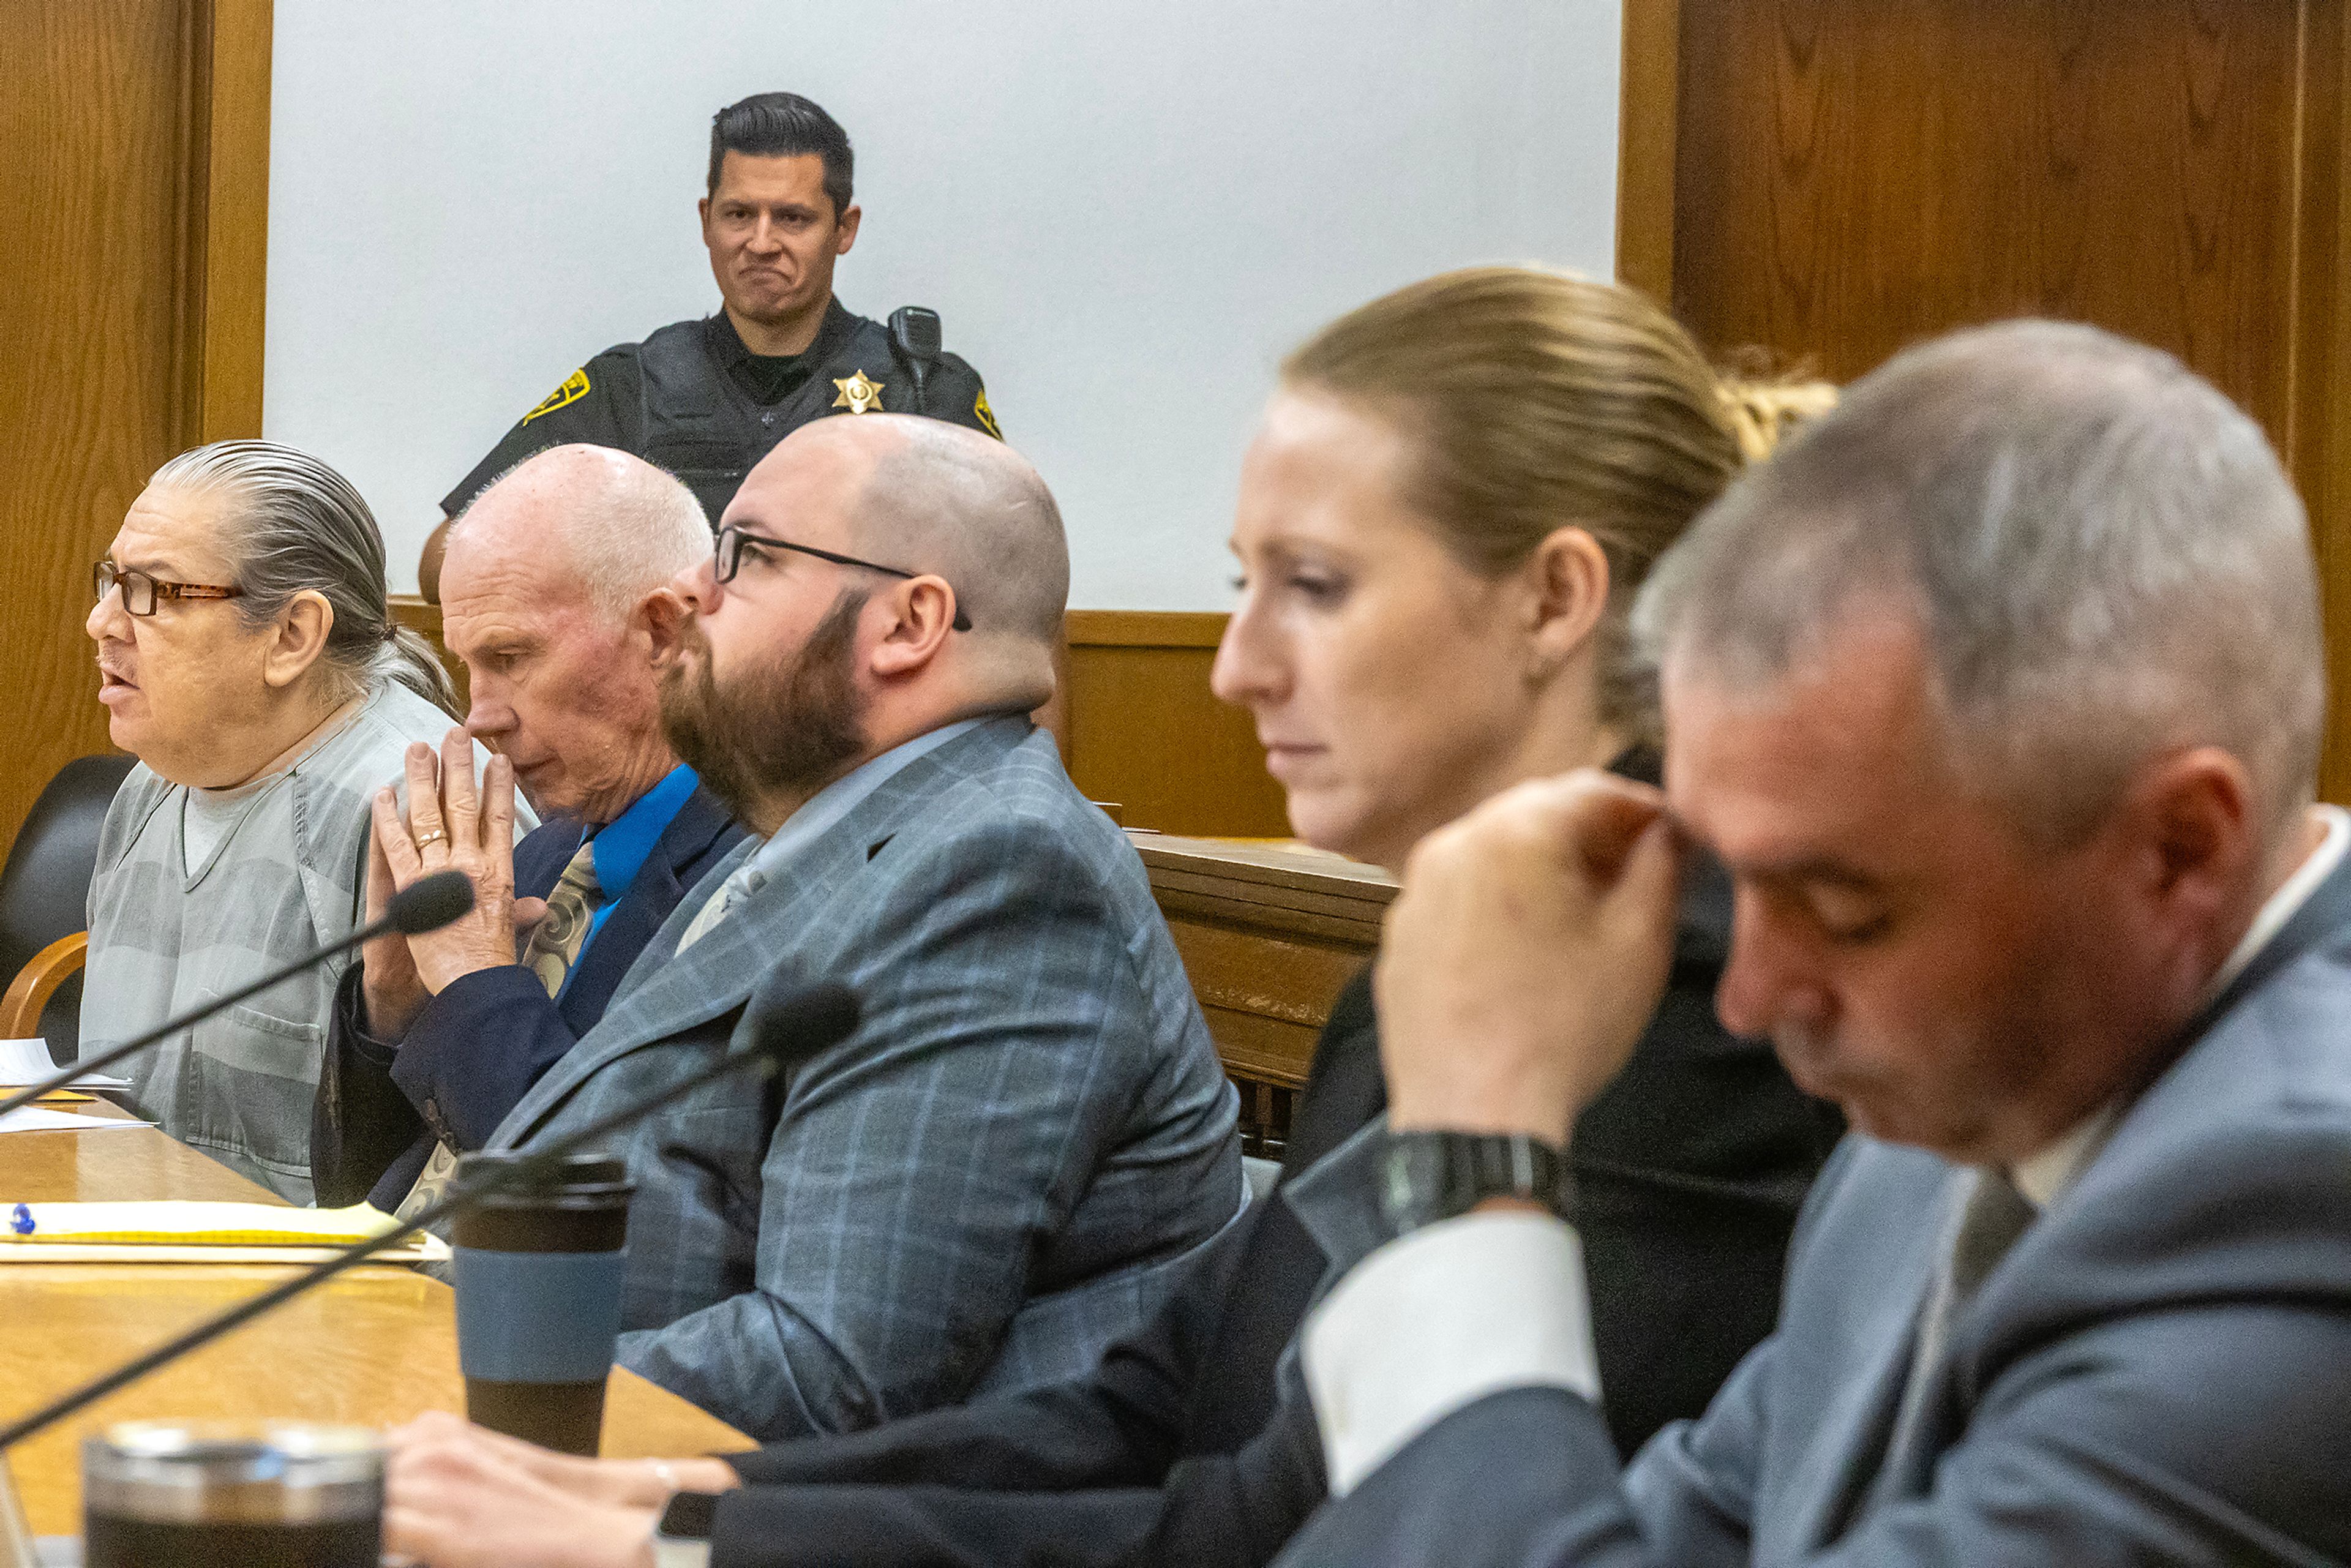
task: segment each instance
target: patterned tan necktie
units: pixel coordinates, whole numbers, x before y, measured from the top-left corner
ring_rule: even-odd
[[[602,895],[594,867],[593,841],[582,843],[548,897],[548,915],[534,929],[518,960],[540,980],[551,998],[558,996],[592,927],[592,917]],[[455,1170],[457,1155],[445,1142],[437,1143],[413,1188],[398,1207],[396,1218],[406,1220],[440,1199]]]
[[[548,898],[548,915],[534,929],[519,961],[537,975],[551,998],[558,996],[592,927],[592,917],[602,897],[594,865],[594,841],[582,843]]]

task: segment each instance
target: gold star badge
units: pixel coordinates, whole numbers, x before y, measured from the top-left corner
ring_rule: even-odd
[[[847,409],[853,413],[884,411],[881,396],[883,383],[869,380],[861,369],[850,378],[833,380],[839,394],[831,406]]]

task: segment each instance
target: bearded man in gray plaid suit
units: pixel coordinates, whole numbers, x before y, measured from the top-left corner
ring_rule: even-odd
[[[860,1029],[774,1087],[727,1078],[622,1136],[634,1183],[621,1361],[761,1439],[852,1431],[914,1411],[1071,1376],[1144,1322],[1187,1261],[1241,1207],[1235,1102],[1134,850],[1067,779],[1052,741],[1025,716],[1049,695],[1067,589],[1067,550],[1054,502],[1031,466],[999,443],[935,421],[875,414],[809,425],[758,464],[725,515],[715,557],[674,581],[674,605],[656,617],[664,727],[677,754],[758,832],[689,894],[635,962],[600,1023],[525,1096],[494,1138],[497,1146],[539,1145],[702,1067],[724,1048],[750,993],[771,973],[850,986],[863,1007]],[[438,868],[404,839],[387,846],[397,881]]]

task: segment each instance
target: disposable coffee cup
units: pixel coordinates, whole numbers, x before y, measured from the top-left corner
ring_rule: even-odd
[[[300,1424],[146,1421],[115,1426],[83,1444],[84,1563],[91,1568],[379,1568],[386,1454],[378,1434],[362,1428]]]
[[[469,1418],[477,1424],[559,1451],[590,1456],[598,1451],[606,1383],[620,1331],[628,1208],[633,1190],[620,1157],[580,1155],[560,1162],[549,1177],[520,1189],[496,1192],[458,1214],[452,1231],[459,1347]],[[467,1154],[457,1163],[456,1184],[478,1183],[493,1166],[512,1166],[520,1157],[509,1152]]]

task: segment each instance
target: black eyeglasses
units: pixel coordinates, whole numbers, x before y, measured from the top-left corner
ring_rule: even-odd
[[[93,568],[94,599],[101,601],[119,585],[126,612],[134,617],[152,616],[160,600],[226,600],[241,596],[245,591],[237,587],[164,581],[140,570],[119,569],[111,560],[100,559]]]
[[[800,544],[747,532],[737,527],[722,528],[716,537],[714,577],[722,585],[734,580],[740,567],[744,545],[802,554],[840,565],[868,570],[907,580],[925,575]],[[958,601],[951,629],[960,632],[971,631],[971,625]]]

